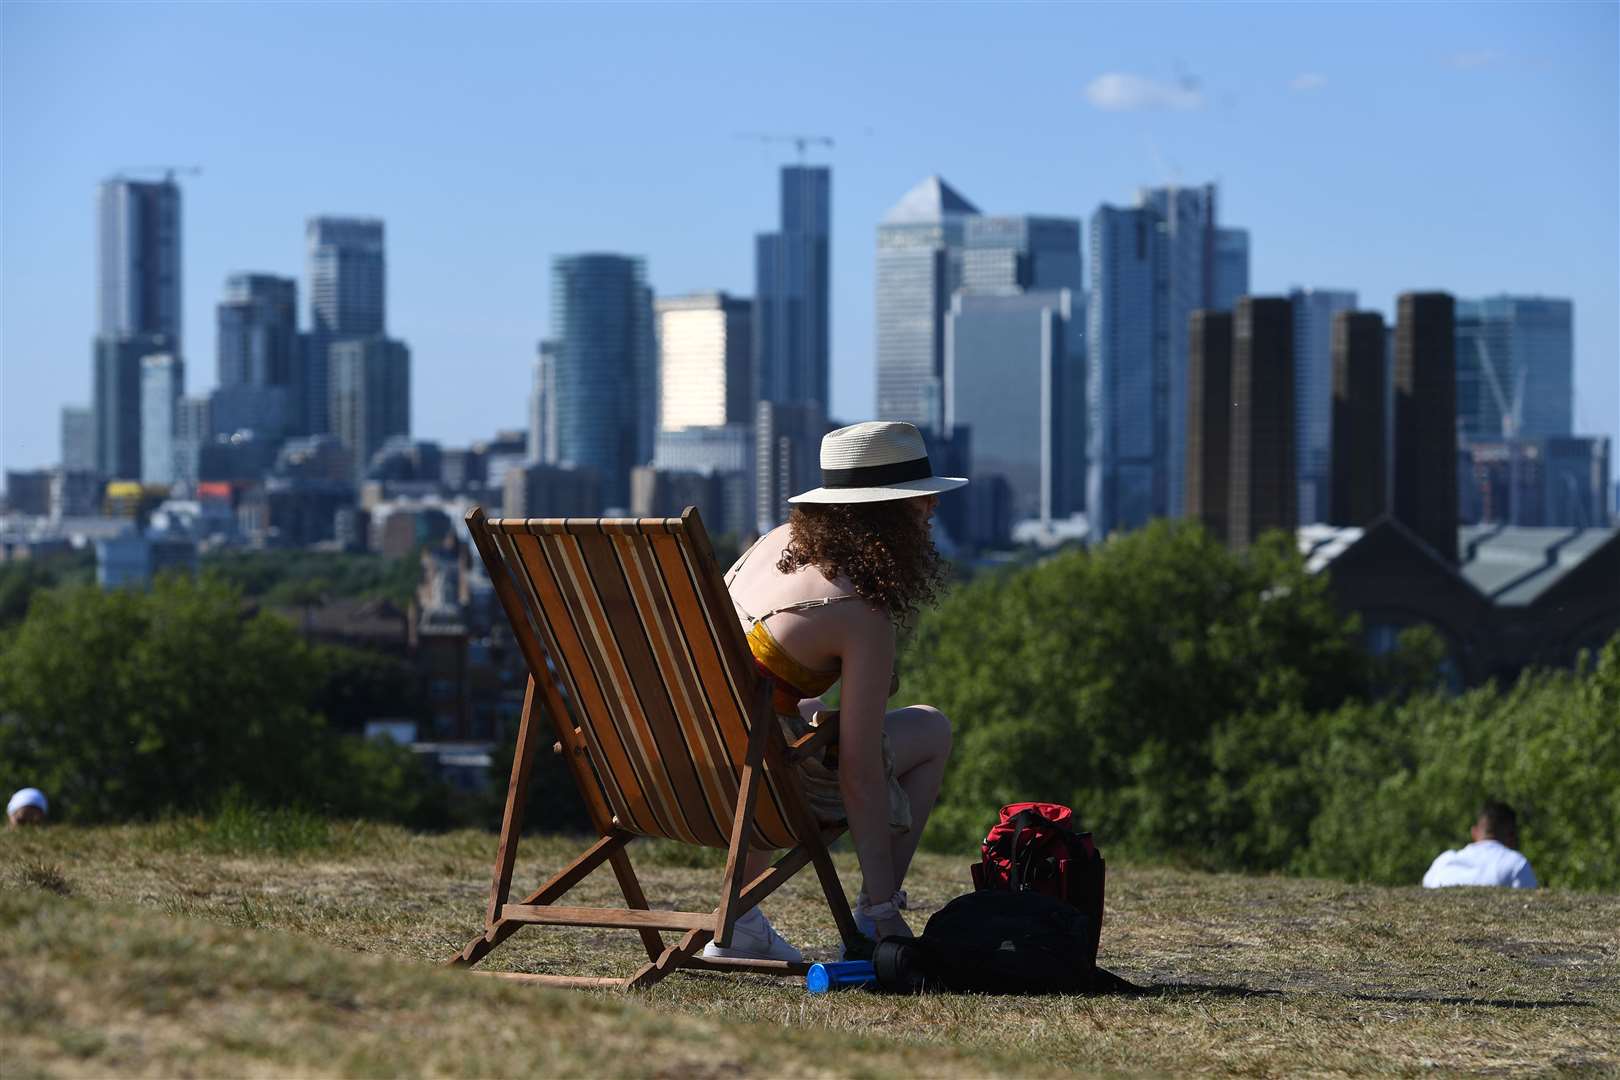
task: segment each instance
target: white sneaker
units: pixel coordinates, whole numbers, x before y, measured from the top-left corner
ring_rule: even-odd
[[[734,925],[731,946],[722,948],[711,941],[705,947],[701,955],[707,958],[771,960],[798,963],[804,961],[801,952],[778,935],[760,909],[756,907],[737,919]]]

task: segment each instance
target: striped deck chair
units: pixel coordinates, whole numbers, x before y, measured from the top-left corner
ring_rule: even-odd
[[[529,678],[482,934],[447,963],[471,967],[526,923],[638,930],[649,960],[627,979],[499,973],[504,977],[555,985],[645,988],[678,968],[802,975],[808,965],[775,961],[705,958],[698,954],[711,939],[727,946],[735,921],[809,863],[814,866],[842,939],[851,946],[861,941],[827,847],[844,828],[816,823],[791,763],[837,738],[834,713],[813,732],[789,745],[771,707],[769,682],[758,676],[698,513],[689,507],[681,518],[662,519],[490,519],[476,508],[465,519],[528,665]],[[558,752],[566,761],[600,839],[521,902],[508,902],[534,755],[543,740],[541,713],[552,718]],[[625,849],[643,836],[728,850],[713,911],[685,912],[650,908]],[[556,902],[604,862],[612,868],[626,902],[623,908],[566,907]],[[787,852],[753,881],[743,881],[746,847]],[[660,931],[680,932],[678,943],[665,946]]]

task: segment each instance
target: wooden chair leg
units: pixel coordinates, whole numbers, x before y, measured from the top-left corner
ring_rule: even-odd
[[[535,751],[540,739],[540,709],[533,676],[527,681],[519,731],[505,806],[489,901],[486,912],[486,929],[492,929],[498,921],[500,910],[509,897],[510,887],[525,810]]]
[[[521,902],[526,905],[550,904],[559,899],[604,862],[622,854],[622,850],[631,838],[628,834],[616,833],[601,838],[571,863]],[[525,924],[501,919],[497,908],[496,918],[486,928],[485,932],[468,943],[461,952],[447,961],[447,966],[465,967],[475,964]],[[640,906],[647,907],[643,897]],[[639,884],[635,883],[639,897]]]
[[[722,880],[722,896],[718,907],[715,942],[722,947],[729,947],[735,920],[747,910],[739,904],[758,796],[763,776],[765,751],[769,741],[768,725],[774,726],[778,723],[773,715],[765,721],[756,720],[750,736],[741,777],[726,865]],[[756,717],[769,712],[769,688],[762,685],[760,707],[755,710]]]
[[[706,945],[714,937],[713,930],[692,930],[685,935],[679,944],[668,948],[656,959],[643,966],[625,983],[626,989],[645,989],[660,981],[669,974],[679,968]]]
[[[649,906],[626,850],[621,849],[615,851],[608,857],[627,904],[632,909],[649,910]],[[666,948],[657,928],[640,928],[639,933],[650,960],[657,960]]]
[[[811,832],[806,841],[811,861],[830,907],[836,925],[846,949],[854,947],[861,940],[862,936],[854,921],[852,912],[827,846],[819,832]]]

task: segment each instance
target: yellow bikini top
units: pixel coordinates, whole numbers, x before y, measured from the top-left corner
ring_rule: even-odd
[[[780,606],[755,616],[739,608],[749,625],[746,636],[756,667],[773,683],[773,707],[779,715],[798,715],[798,701],[805,698],[817,697],[832,687],[842,675],[839,667],[828,670],[809,668],[790,655],[780,644],[765,624],[765,620],[777,613],[806,610],[846,600],[860,599],[852,593],[838,596],[801,601]],[[738,562],[725,580],[728,588],[755,548],[751,547]]]

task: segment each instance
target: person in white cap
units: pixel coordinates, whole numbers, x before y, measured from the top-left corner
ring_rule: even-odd
[[[8,803],[7,814],[8,825],[13,828],[43,823],[48,811],[48,803],[44,794],[36,788],[28,787],[19,790],[12,795]]]
[[[726,580],[758,669],[772,683],[774,707],[790,739],[806,734],[824,705],[820,696],[841,682],[839,739],[835,748],[799,764],[803,785],[818,819],[847,820],[864,881],[855,910],[857,926],[872,939],[911,934],[901,912],[907,904],[902,884],[938,792],[952,741],[949,721],[939,710],[923,704],[889,711],[886,703],[897,687],[894,669],[897,629],[934,598],[943,581],[943,564],[932,542],[931,517],[941,493],[963,486],[967,479],[934,476],[919,430],[907,423],[872,421],[838,429],[823,437],[820,455],[822,486],[792,497],[789,521],[761,537],[733,566]],[[709,956],[802,960],[800,952],[781,938],[757,907],[737,921],[731,947],[707,946]],[[754,877],[769,865],[769,853],[752,852],[746,876]]]

